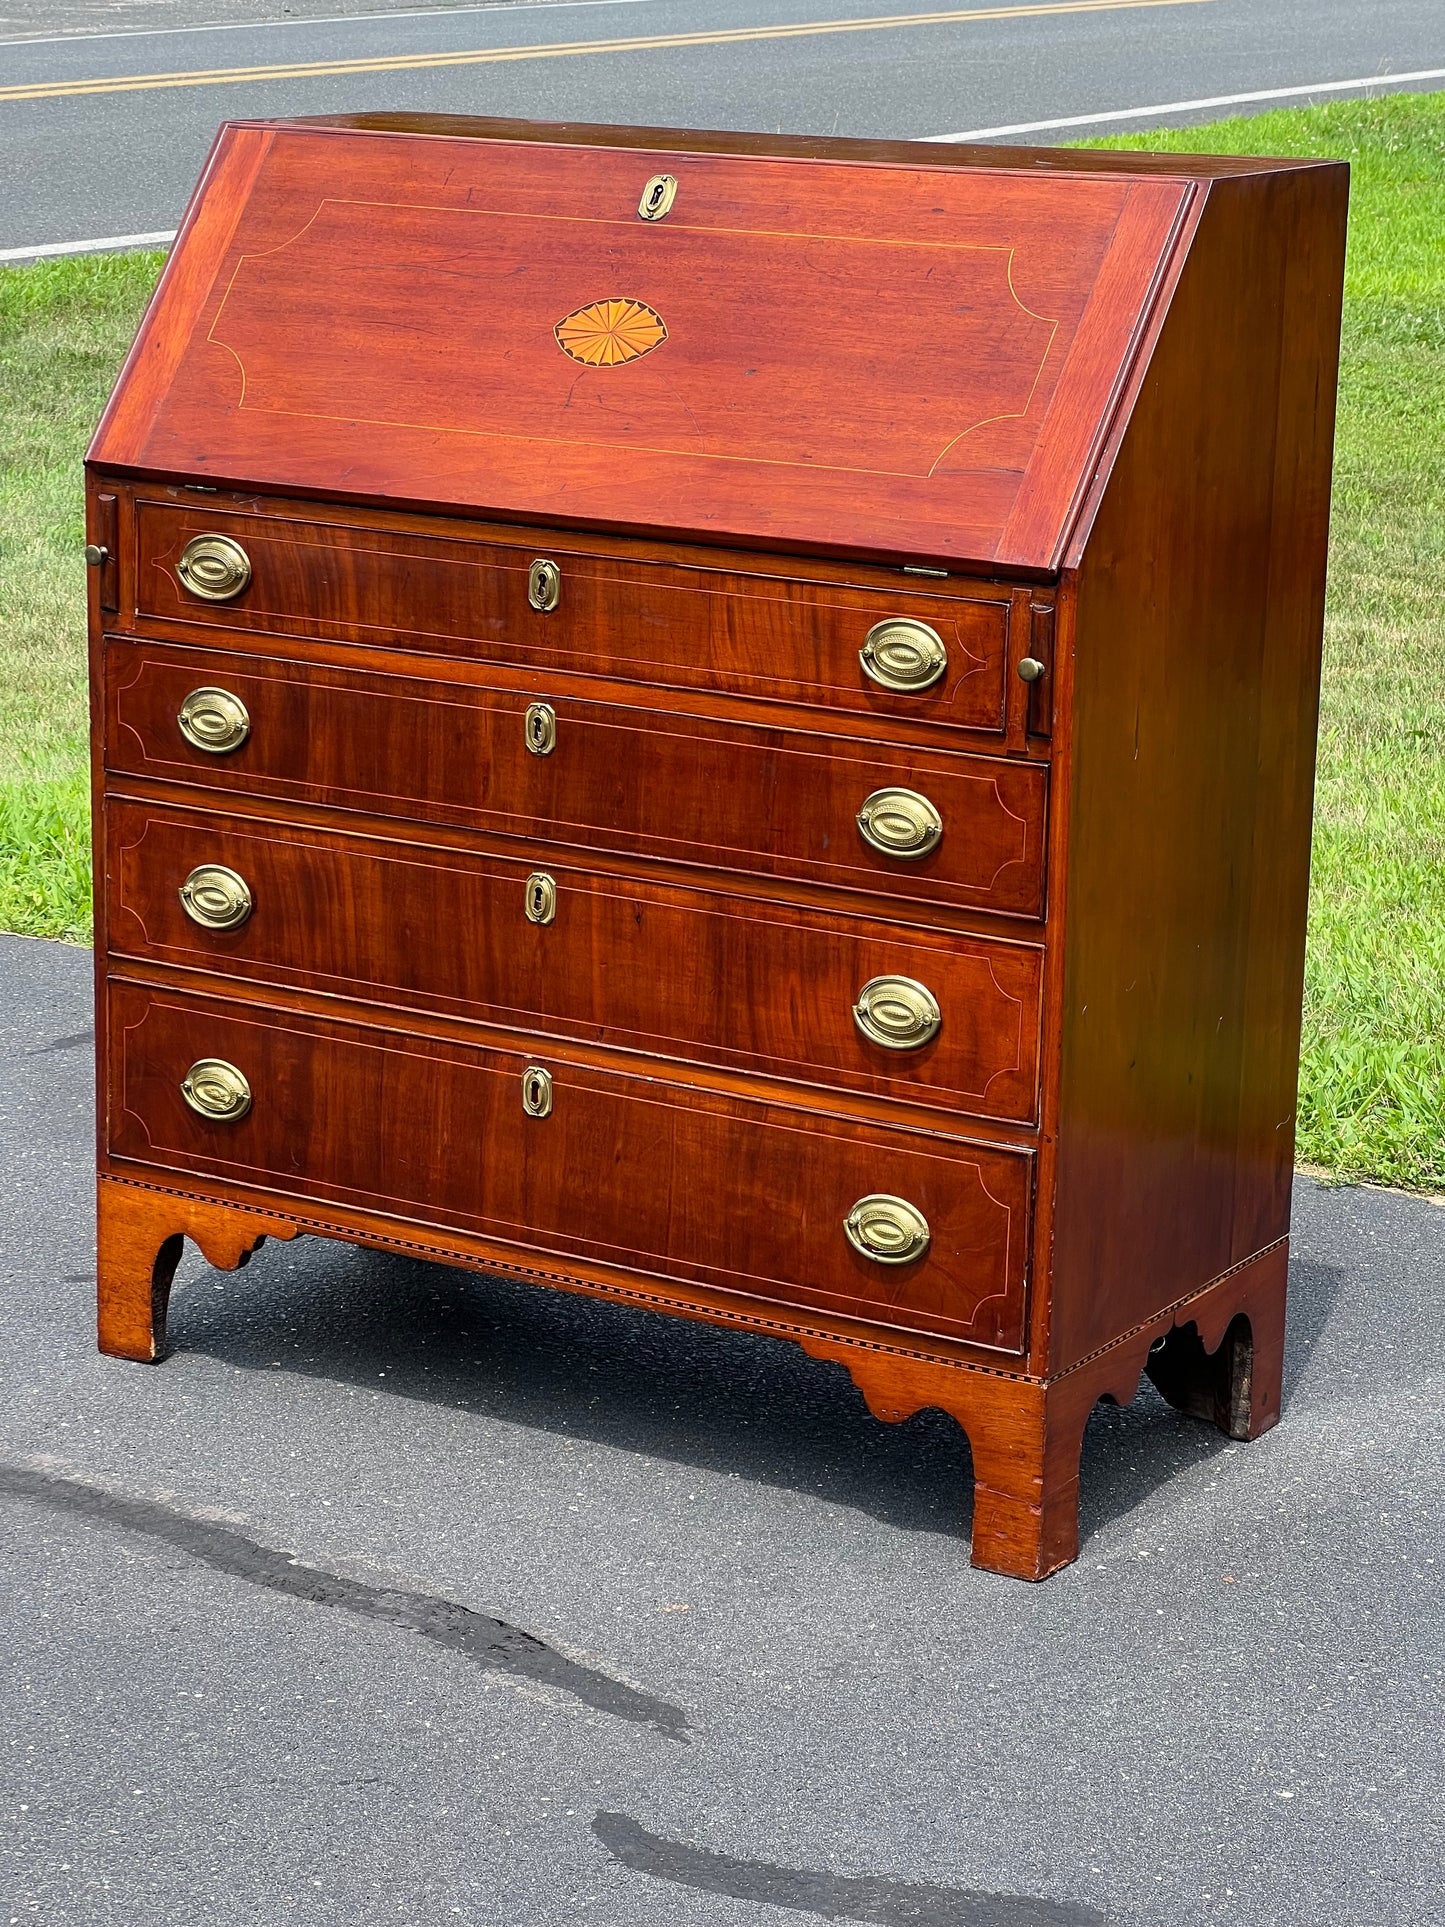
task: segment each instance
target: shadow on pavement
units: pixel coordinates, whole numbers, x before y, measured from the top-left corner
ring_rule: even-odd
[[[899,1530],[966,1535],[971,1521],[971,1458],[964,1432],[942,1412],[926,1411],[895,1427],[873,1419],[842,1366],[812,1359],[787,1341],[714,1327],[393,1255],[308,1238],[294,1246],[266,1245],[246,1271],[203,1275],[212,1289],[177,1288],[171,1309],[171,1343],[243,1369],[290,1371],[374,1391],[382,1374],[391,1393],[666,1461],[724,1472],[860,1510]],[[1131,1407],[1096,1406],[1084,1441],[1081,1525],[1083,1540],[1195,1466],[1229,1448],[1222,1434],[1167,1407],[1146,1380]],[[1285,1402],[1308,1370],[1340,1286],[1333,1268],[1303,1264],[1293,1270]]]

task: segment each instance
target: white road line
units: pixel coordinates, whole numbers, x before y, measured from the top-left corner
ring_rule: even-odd
[[[31,246],[0,251],[0,262],[22,263],[53,257],[169,245],[175,238],[176,230]]]
[[[971,142],[1012,135],[1085,127],[1206,109],[1387,86],[1393,87],[1420,81],[1445,79],[1445,68],[1316,83],[1305,86],[1247,92],[1022,123],[923,137],[926,141],[941,144]]]
[[[1165,114],[1385,86],[1398,86],[1425,80],[1445,79],[1445,68],[1326,82],[1284,89],[1264,90],[1085,115],[984,128],[923,138],[937,144],[970,142],[1012,135],[1149,118]],[[168,245],[175,237],[175,229],[153,233],[41,245],[0,251],[0,262],[21,263],[52,257]]]
[[[290,16],[284,19],[208,23],[168,28],[160,27],[92,32],[82,30],[54,36],[24,35],[0,39],[0,47],[62,45],[135,37],[166,37],[184,34],[240,32],[287,28],[296,29],[356,26],[442,16],[466,16],[485,13],[523,13],[540,10],[575,9],[580,7],[659,4],[659,0],[491,0],[491,4],[448,6],[330,16]]]

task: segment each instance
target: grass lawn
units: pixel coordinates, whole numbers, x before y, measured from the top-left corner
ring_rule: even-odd
[[[1434,1188],[1445,1181],[1445,631],[1440,612],[1445,550],[1445,93],[1293,110],[1095,145],[1341,157],[1354,171],[1297,1154],[1343,1176]],[[0,272],[0,928],[85,940],[89,923],[80,457],[162,260],[158,253],[65,261]]]

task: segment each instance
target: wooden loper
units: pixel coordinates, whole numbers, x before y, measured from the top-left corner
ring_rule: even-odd
[[[154,1360],[182,1239],[231,1268],[266,1237],[316,1233],[779,1336],[845,1367],[880,1420],[940,1406],[971,1441],[975,1564],[1038,1579],[1076,1556],[1081,1433],[1096,1400],[1129,1401],[1146,1370],[1167,1399],[1245,1439],[1278,1418],[1325,559],[1348,175],[1340,164],[921,145],[370,115],[224,126],[87,459],[99,1017],[99,1326],[102,1351]]]

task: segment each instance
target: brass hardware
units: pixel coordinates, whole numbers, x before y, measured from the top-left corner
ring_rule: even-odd
[[[547,703],[533,703],[526,708],[524,723],[525,739],[528,750],[539,757],[552,753],[556,743],[556,719],[554,710]]]
[[[902,565],[902,573],[915,576],[942,579],[948,579],[950,571],[921,565]]]
[[[561,577],[559,567],[553,560],[539,558],[532,562],[529,569],[528,586],[528,599],[532,608],[540,612],[549,612],[557,608],[560,598]]]
[[[212,864],[194,868],[180,887],[178,894],[184,911],[192,921],[203,927],[218,930],[229,930],[239,927],[250,916],[253,906],[252,893],[244,878],[229,867]]]
[[[1036,683],[1046,672],[1046,666],[1041,660],[1031,657],[1025,657],[1018,663],[1017,672],[1021,680],[1028,684]]]
[[[676,178],[668,174],[660,174],[649,179],[643,191],[638,210],[639,218],[648,221],[657,221],[665,217],[672,207],[678,187]]]
[[[248,1081],[239,1069],[225,1060],[201,1059],[192,1064],[181,1085],[182,1096],[193,1111],[209,1119],[232,1122],[241,1120],[251,1108],[252,1097]]]
[[[907,860],[918,860],[930,854],[937,846],[943,834],[943,822],[935,806],[923,794],[904,788],[888,788],[873,792],[867,797],[857,813],[857,825],[865,841],[882,854]]]
[[[859,659],[866,674],[883,688],[911,694],[929,688],[944,675],[947,665],[946,649],[938,633],[926,623],[909,618],[893,618],[874,625],[866,635]]]
[[[215,754],[229,753],[240,747],[247,740],[250,730],[249,713],[240,698],[222,688],[202,687],[192,691],[182,703],[177,719],[181,732],[194,747]]]
[[[870,980],[860,992],[852,1012],[859,1031],[872,1042],[891,1050],[912,1050],[922,1047],[936,1036],[941,1024],[941,1010],[931,991],[918,981],[903,976],[884,976]]]
[[[84,559],[89,567],[100,568],[109,558],[109,551],[105,546],[87,543],[84,548]]]
[[[871,1194],[856,1202],[844,1222],[845,1233],[851,1245],[863,1256],[877,1263],[894,1265],[907,1263],[922,1257],[930,1244],[930,1228],[922,1213],[905,1200],[888,1194]]]
[[[524,1112],[531,1117],[541,1119],[550,1115],[553,1104],[553,1081],[550,1073],[542,1066],[530,1065],[522,1073],[522,1100]]]
[[[535,872],[529,875],[525,884],[524,911],[528,920],[539,925],[550,925],[555,919],[557,894],[555,879],[546,873]]]
[[[231,600],[243,592],[251,581],[251,565],[245,550],[228,536],[204,535],[193,538],[185,545],[177,564],[177,573],[184,586],[202,599],[218,602]]]

